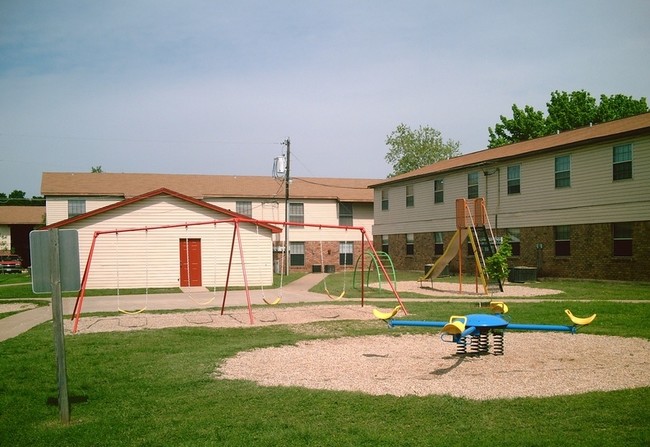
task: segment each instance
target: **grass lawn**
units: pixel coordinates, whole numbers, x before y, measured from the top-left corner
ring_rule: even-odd
[[[83,398],[85,402],[72,404],[71,425],[61,426],[57,407],[46,403],[57,396],[56,370],[51,323],[44,324],[0,344],[0,445],[23,446],[336,446],[430,446],[470,445],[527,446],[646,446],[650,444],[650,388],[546,398],[525,398],[479,402],[442,396],[416,397],[370,396],[359,393],[309,390],[300,388],[264,387],[245,381],[224,381],[211,378],[218,362],[243,350],[297,343],[301,340],[324,337],[323,333],[336,333],[348,336],[388,333],[384,323],[369,324],[341,321],[311,323],[309,327],[329,329],[300,334],[285,326],[242,328],[180,328],[118,333],[83,334],[65,337],[71,399]],[[648,303],[623,303],[610,299],[648,299],[648,284],[569,281],[556,281],[552,287],[565,291],[560,301],[508,304],[514,322],[565,323],[563,310],[570,307],[576,315],[598,314],[598,319],[584,333],[650,338]],[[408,302],[409,313],[423,319],[447,319],[449,315],[476,312],[475,304]],[[330,275],[327,287],[339,291],[343,282]],[[590,295],[595,301],[583,302]]]

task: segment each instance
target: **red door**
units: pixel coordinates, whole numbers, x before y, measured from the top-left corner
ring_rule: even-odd
[[[195,286],[202,286],[201,269],[201,239],[179,239],[180,271],[180,287]]]

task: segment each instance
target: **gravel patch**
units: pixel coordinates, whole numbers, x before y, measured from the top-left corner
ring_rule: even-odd
[[[314,389],[360,392],[375,395],[415,396],[444,395],[479,400],[525,397],[542,397],[650,386],[650,343],[642,339],[580,334],[507,332],[505,336],[505,355],[455,356],[455,344],[442,342],[437,335],[418,335],[350,337],[301,342],[294,346],[275,347],[242,352],[219,365],[215,373],[217,379],[241,379],[253,381],[263,386],[296,386]]]
[[[38,307],[34,304],[26,303],[10,303],[8,304],[0,304],[0,313],[6,313],[23,311],[31,309]]]

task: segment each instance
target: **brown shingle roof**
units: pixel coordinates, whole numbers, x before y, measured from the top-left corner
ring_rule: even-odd
[[[0,206],[0,224],[10,225],[11,224],[24,224],[33,225],[44,224],[45,206]]]
[[[161,188],[166,188],[188,196],[200,199],[219,198],[283,198],[285,193],[284,183],[269,176],[241,176],[207,175],[115,173],[69,173],[43,172],[42,177],[41,193],[46,196],[95,196],[102,195],[128,198],[136,196]],[[297,198],[336,199],[347,202],[373,202],[373,192],[367,186],[380,180],[378,179],[316,178],[297,178],[292,178],[290,189],[290,197]]]
[[[398,182],[445,172],[486,163],[505,160],[521,156],[545,151],[562,149],[594,142],[601,140],[616,138],[648,133],[650,129],[650,113],[644,114],[565,132],[496,148],[483,150],[441,161],[401,175],[370,185],[371,188]]]

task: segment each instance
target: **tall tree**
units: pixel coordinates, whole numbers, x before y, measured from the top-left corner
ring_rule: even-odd
[[[546,104],[548,113],[545,118],[543,112],[534,110],[531,106],[525,106],[523,110],[515,105],[512,106],[513,117],[510,119],[500,115],[500,122],[495,125],[494,129],[488,127],[489,139],[488,147],[492,148],[540,137],[559,132],[645,113],[649,111],[645,97],[638,100],[631,97],[620,94],[610,96],[600,95],[600,103],[588,92],[581,90],[569,93],[556,91],[551,93],[551,99]]]
[[[25,199],[26,194],[24,191],[20,190],[13,190],[9,195],[8,197],[11,199]]]
[[[595,122],[597,111],[596,99],[584,90],[569,93],[556,91],[551,93],[551,100],[546,104],[548,113],[546,120],[546,127],[549,135],[550,134],[586,126]]]
[[[620,94],[610,95],[612,96],[601,95],[596,117],[596,122],[604,122],[645,113],[649,110],[645,97],[636,100],[631,97]]]
[[[546,122],[542,111],[536,111],[532,106],[525,106],[523,110],[512,104],[513,119],[509,119],[502,115],[500,117],[501,122],[496,124],[494,130],[488,127],[489,135],[489,147],[496,147],[542,136],[547,135]]]
[[[387,137],[386,143],[390,148],[384,159],[392,166],[393,170],[389,175],[390,177],[402,174],[445,159],[460,155],[460,142],[452,140],[443,141],[441,132],[429,126],[421,126],[414,130],[402,123]]]

